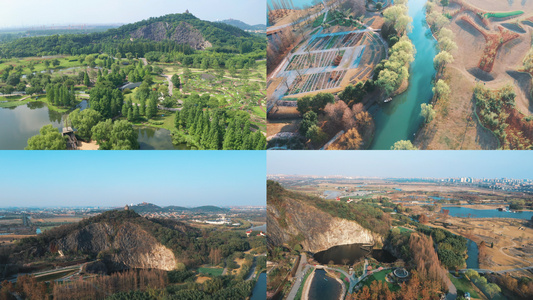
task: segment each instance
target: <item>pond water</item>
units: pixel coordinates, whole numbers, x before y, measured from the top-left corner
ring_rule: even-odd
[[[341,192],[337,191],[324,191],[324,193],[323,193],[326,199],[334,199],[339,196],[340,196]]]
[[[467,252],[468,258],[467,256],[466,262],[467,268],[472,269],[478,269],[479,267],[478,257],[479,253],[478,245],[476,243],[469,239],[467,239]]]
[[[14,107],[0,108],[0,150],[23,150],[27,145],[27,140],[31,137],[38,134],[41,127],[50,124],[61,130],[63,127],[63,114],[49,109],[45,103],[41,102],[30,102],[26,104]]]
[[[27,145],[27,140],[31,137],[38,134],[41,127],[51,124],[56,128],[62,130],[66,115],[49,109],[46,103],[42,102],[29,102],[28,104],[12,107],[0,108],[0,150],[23,150]],[[171,136],[169,130],[150,127],[138,127],[138,141],[142,150],[187,150],[191,148],[185,144],[173,145]],[[84,100],[76,107],[82,110],[89,107],[88,101]]]
[[[258,278],[256,285],[254,287],[250,300],[265,300],[266,298],[266,288],[267,280],[266,273],[261,273]]]
[[[485,210],[481,210],[464,207],[443,207],[441,208],[449,210],[449,216],[459,217],[482,218],[506,218],[523,219],[530,220],[533,216],[533,211],[523,211],[511,212],[499,211],[496,209]]]
[[[432,81],[436,72],[433,66],[433,60],[436,54],[436,41],[432,36],[425,20],[425,11],[424,6],[428,0],[408,0],[409,15],[413,18],[413,30],[408,35],[413,43],[416,50],[415,59],[411,65],[410,69],[409,86],[405,92],[393,98],[391,102],[382,105],[371,110],[376,126],[375,135],[370,149],[379,150],[389,150],[392,145],[397,141],[402,140],[412,140],[414,134],[423,120],[419,115],[421,110],[420,105],[429,102],[433,96],[432,87]]]
[[[191,149],[185,144],[174,145],[172,142],[172,138],[169,130],[165,129],[158,128],[152,127],[135,127],[138,131],[138,140],[141,150],[187,150]]]
[[[258,226],[252,227],[248,230],[256,231],[260,231],[267,232],[267,227],[266,222],[265,224]]]
[[[360,243],[355,243],[357,244],[340,245],[332,247],[324,251],[320,251],[313,256],[315,260],[322,264],[329,264],[330,261],[332,261],[336,264],[343,265],[348,264],[352,264],[358,261],[366,256],[371,255],[375,259],[381,262],[386,263],[390,263],[396,261],[396,257],[395,257],[388,251],[379,249],[375,249],[370,252],[367,250],[362,248]]]
[[[335,299],[338,299],[342,291],[342,287],[340,283],[335,279],[328,276],[325,270],[320,269],[316,269],[309,290],[309,299],[312,300]]]

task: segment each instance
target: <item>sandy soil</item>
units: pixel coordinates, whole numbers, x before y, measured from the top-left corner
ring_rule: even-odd
[[[501,0],[467,0],[465,1],[481,9],[493,12],[496,11],[513,11],[517,10],[528,11],[533,11],[533,1],[529,0],[515,0],[511,1]]]
[[[4,235],[0,236],[0,245],[3,244],[11,244],[17,241],[24,238],[33,237],[37,235],[20,235],[14,234],[12,235]]]
[[[269,122],[267,125],[267,137],[272,136],[280,132],[296,132],[296,131],[298,127],[298,121],[294,121],[290,122],[274,122],[276,123]]]
[[[481,149],[485,150],[498,148],[497,138],[488,130],[479,125],[473,114],[475,106],[472,96],[474,85],[478,82],[491,89],[501,88],[504,84],[512,84],[515,88],[517,109],[525,114],[533,114],[533,100],[529,95],[531,80],[528,74],[517,72],[521,67],[521,62],[531,47],[533,28],[529,26],[522,26],[526,32],[520,34],[519,38],[507,43],[499,50],[491,73],[486,73],[479,70],[478,64],[486,44],[484,37],[471,26],[458,18],[465,15],[475,20],[477,24],[494,33],[498,26],[505,23],[511,23],[524,17],[506,19],[492,19],[487,29],[474,14],[469,11],[456,15],[448,27],[455,33],[455,41],[459,48],[452,53],[455,59],[447,68],[444,78],[451,88],[452,92],[448,100],[440,100],[436,104],[437,116],[431,124],[422,129],[415,142],[418,147],[424,149],[467,149],[476,150]],[[469,0],[468,2],[481,9],[489,11],[511,11],[516,10],[533,11],[533,1]],[[453,6],[450,11],[458,8]]]
[[[89,143],[84,142],[82,141],[80,146],[77,148],[80,150],[98,150],[99,148],[99,146],[96,141],[92,141]]]
[[[475,84],[466,78],[464,73],[452,65],[447,70],[445,76],[446,80],[452,88],[452,94],[448,100],[440,100],[434,105],[437,111],[437,115],[434,121],[425,126],[417,136],[414,144],[421,149],[460,150],[489,150],[498,148],[498,140],[489,130],[482,127],[476,120],[473,114],[474,108],[474,102],[472,98],[472,92]]]
[[[450,231],[467,237],[479,244],[483,240],[489,247],[486,248],[489,258],[487,261],[480,264],[480,268],[495,270],[504,270],[530,266],[533,265],[533,252],[530,250],[533,246],[533,229],[523,226],[527,222],[523,220],[503,219],[478,219],[456,218],[448,217],[447,221],[459,227],[458,229],[446,229]],[[494,247],[490,248],[491,242],[494,242]],[[438,227],[442,228],[442,226],[433,226]]]
[[[80,217],[54,217],[50,218],[44,218],[34,219],[33,222],[35,223],[40,222],[44,223],[45,222],[71,222],[69,223],[78,222],[80,221],[84,218]]]
[[[0,219],[0,225],[4,225],[17,224],[22,224],[22,220],[20,218],[18,219]]]
[[[205,282],[211,279],[210,277],[200,276],[199,275],[196,279],[195,283],[196,281],[196,283],[200,283],[200,284]]]
[[[449,27],[456,35],[455,40],[459,48],[454,54],[455,61],[452,65],[461,71],[467,80],[474,83],[476,79],[482,80],[487,87],[494,88],[498,88],[507,83],[511,83],[515,85],[517,94],[517,108],[522,112],[528,114],[533,113],[533,106],[525,88],[529,80],[529,76],[513,76],[512,72],[522,68],[521,62],[529,50],[532,41],[531,36],[533,29],[529,26],[522,26],[526,32],[520,34],[519,38],[505,44],[499,51],[496,57],[493,70],[490,74],[483,73],[476,69],[483,50],[485,46],[485,40],[481,34],[465,22],[458,19],[465,14],[473,18],[477,23],[481,24],[472,12],[466,12],[456,16]],[[522,10],[526,12],[533,11],[533,1],[515,1],[509,6],[509,1],[493,0],[470,0],[469,2],[475,6],[488,11],[505,11]],[[505,19],[492,19],[489,26],[490,32],[496,32],[498,26],[507,23],[512,23],[522,18],[522,15],[515,18]]]

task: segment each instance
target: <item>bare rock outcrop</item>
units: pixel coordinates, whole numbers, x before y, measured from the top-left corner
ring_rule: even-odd
[[[211,43],[204,39],[204,38],[200,31],[196,29],[186,22],[182,22],[175,27],[166,22],[157,22],[142,27],[136,30],[131,33],[131,38],[136,39],[145,39],[155,41],[161,41],[169,39],[174,41],[179,44],[186,44],[197,50],[202,50],[211,47]]]
[[[75,231],[62,238],[57,241],[57,249],[65,253],[76,252],[96,254],[105,261],[107,266],[110,271],[114,271],[135,268],[152,268],[164,270],[173,270],[177,264],[177,260],[172,251],[161,244],[150,234],[143,229],[138,225],[128,222],[113,226],[106,222],[90,224],[81,229]]]
[[[312,252],[317,252],[325,250],[337,245],[341,245],[358,243],[371,244],[378,240],[382,239],[380,235],[364,228],[356,222],[334,217],[329,214],[303,202],[291,199],[284,199],[281,206],[272,205],[268,205],[267,212],[268,242],[270,246],[278,246],[288,242],[288,241],[297,236],[303,236],[303,241],[300,242],[304,250]]]

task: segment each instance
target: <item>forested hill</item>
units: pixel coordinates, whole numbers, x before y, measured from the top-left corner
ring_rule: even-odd
[[[166,212],[182,212],[186,211],[196,213],[226,213],[230,211],[230,210],[226,208],[222,208],[215,206],[203,206],[190,208],[186,207],[176,206],[170,206],[162,207],[149,203],[144,203],[136,205],[130,206],[129,209],[141,214],[143,213]]]
[[[0,44],[0,58],[23,57],[65,54],[70,55],[89,54],[103,52],[114,55],[120,54],[123,56],[128,53],[141,57],[147,52],[153,51],[166,52],[178,51],[187,54],[192,53],[196,50],[209,49],[216,52],[233,53],[245,53],[253,51],[255,43],[265,43],[260,37],[253,36],[239,28],[224,23],[204,21],[189,13],[171,14],[159,17],[150,18],[139,22],[129,24],[102,32],[87,34],[76,34],[56,35],[41,37],[23,38],[4,44]]]
[[[267,181],[267,221],[268,235],[267,239],[269,248],[287,244],[292,250],[298,243],[305,251],[317,252],[322,251],[337,245],[357,243],[372,244],[382,240],[389,230],[390,222],[386,214],[378,208],[366,203],[349,204],[330,200],[326,200],[299,192],[286,190],[279,183],[272,181]]]
[[[223,20],[219,22],[223,23],[237,27],[243,30],[251,30],[251,31],[255,30],[266,31],[267,27],[265,24],[250,25],[239,20],[231,19],[226,19],[228,20]]]

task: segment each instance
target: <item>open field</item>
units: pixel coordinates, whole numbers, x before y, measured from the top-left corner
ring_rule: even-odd
[[[200,267],[202,268],[198,268],[198,272],[208,274],[212,276],[218,276],[222,275],[223,271],[223,269],[221,268],[214,268]]]
[[[446,68],[442,77],[451,88],[450,100],[439,100],[435,105],[437,115],[434,121],[418,135],[415,143],[419,148],[428,149],[496,149],[500,147],[497,138],[480,124],[473,113],[476,108],[475,101],[472,100],[473,89],[476,83],[480,83],[484,88],[497,89],[511,83],[516,94],[515,102],[518,112],[527,116],[533,114],[533,99],[531,93],[531,75],[522,72],[522,61],[531,46],[533,29],[528,20],[533,10],[533,1],[463,0],[451,0],[449,6],[444,8],[437,6],[436,11],[443,11],[450,19],[450,24],[445,27],[452,30],[458,49],[451,52],[455,60]]]

